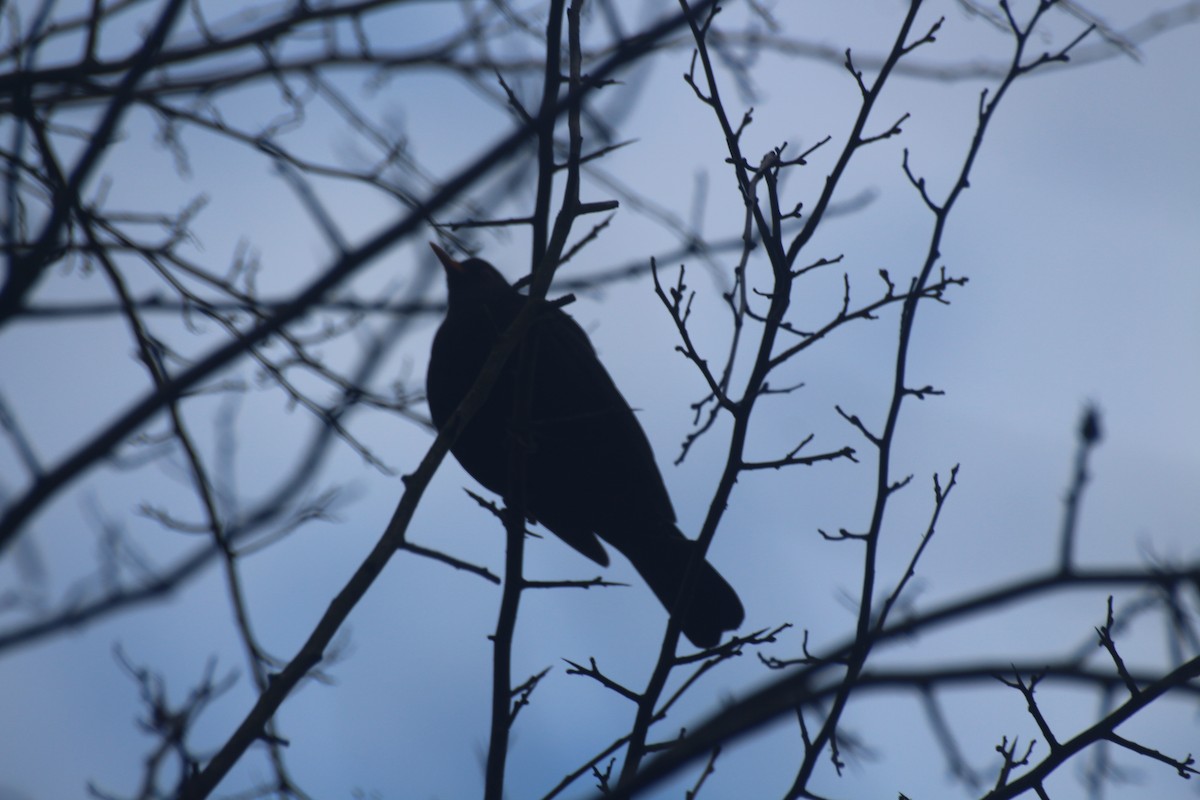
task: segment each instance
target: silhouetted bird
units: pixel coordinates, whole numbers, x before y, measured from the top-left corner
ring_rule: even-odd
[[[597,536],[626,556],[668,611],[675,602],[695,544],[675,527],[675,513],[647,439],[631,409],[596,356],[584,331],[571,317],[549,303],[542,303],[517,350],[511,355],[485,402],[460,435],[451,451],[469,474],[491,491],[503,495],[509,488],[519,353],[524,347],[532,387],[529,402],[524,506],[526,514],[591,560],[607,567],[609,556]],[[448,284],[448,313],[434,340],[427,378],[428,401],[435,426],[442,429],[475,380],[492,349],[526,301],[490,263],[473,257],[459,263],[436,245],[431,245],[444,267]],[[723,631],[738,628],[745,614],[736,592],[708,562],[700,561],[693,599],[682,615],[682,632],[699,648],[717,645]]]

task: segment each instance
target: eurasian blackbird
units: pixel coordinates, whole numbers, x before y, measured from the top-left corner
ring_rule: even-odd
[[[526,449],[524,503],[527,516],[603,567],[610,563],[602,539],[627,557],[668,611],[674,605],[696,544],[677,530],[675,514],[647,438],[630,407],[602,365],[583,329],[571,317],[550,303],[542,302],[520,345],[509,358],[485,402],[460,435],[451,451],[467,472],[489,490],[502,495],[510,488],[511,448],[518,439],[513,425],[518,368],[523,348],[530,387],[527,430],[521,443]],[[433,421],[440,430],[471,387],[493,347],[527,300],[490,264],[475,257],[459,262],[432,243],[448,281],[448,312],[434,339],[427,377],[427,395]],[[693,599],[682,612],[682,631],[698,648],[717,645],[723,631],[737,628],[745,617],[736,592],[707,561],[700,561]]]

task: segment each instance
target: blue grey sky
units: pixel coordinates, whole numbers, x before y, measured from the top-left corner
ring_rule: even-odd
[[[1133,58],[1086,43],[1096,62],[1029,75],[1006,96],[944,237],[940,263],[970,283],[919,309],[909,382],[946,393],[904,406],[893,477],[914,476],[890,509],[880,558],[883,587],[899,580],[930,514],[932,477],[960,464],[959,481],[912,589],[920,609],[1053,565],[1079,416],[1089,402],[1101,409],[1105,439],[1094,455],[1077,546],[1080,564],[1109,565],[1196,559],[1200,470],[1200,288],[1199,27],[1193,21],[1149,39]],[[314,797],[454,798],[479,796],[486,750],[490,641],[500,590],[474,576],[401,554],[349,619],[329,684],[306,684],[279,714],[294,775]],[[743,476],[709,555],[747,605],[746,631],[791,622],[795,627],[765,654],[798,657],[804,629],[813,648],[844,642],[852,629],[862,550],[855,544],[825,542],[816,530],[865,529],[875,465],[869,446],[834,410],[835,403],[877,429],[888,397],[898,321],[895,309],[842,330],[779,374],[804,388],[763,402],[751,432],[751,455],[777,459],[811,433],[813,452],[853,445],[864,459]],[[198,723],[196,747],[218,747],[254,700],[219,570],[210,569],[164,602],[6,655],[1,661],[0,800],[85,797],[88,785],[132,795],[151,740],[137,731],[137,689],[112,652],[168,675],[170,696],[181,699],[211,659],[240,680]],[[520,617],[513,675],[553,668],[513,730],[509,796],[534,798],[629,727],[633,709],[565,667],[593,656],[609,674],[638,687],[650,670],[666,615],[624,561],[602,574],[631,588],[529,593]],[[985,77],[951,81],[899,75],[871,119],[877,132],[908,112],[903,134],[866,149],[847,173],[838,200],[871,197],[864,208],[829,220],[802,261],[843,255],[843,262],[797,285],[796,324],[817,325],[838,313],[846,274],[856,302],[878,295],[882,268],[901,284],[920,267],[933,219],[901,172],[902,154],[940,197],[965,154]],[[335,259],[333,249],[266,158],[185,128],[186,172],[141,111],[131,113],[91,192],[110,207],[175,212],[203,194],[188,256],[215,269],[245,248],[259,263],[262,296],[285,297]],[[362,408],[347,425],[389,468],[376,469],[346,445],[335,446],[311,492],[341,487],[334,513],[242,562],[255,629],[272,655],[289,659],[383,529],[411,471],[433,438],[413,420]],[[610,199],[614,179],[715,240],[740,236],[741,208],[715,120],[682,80],[691,50],[665,52],[602,93],[593,110],[622,121],[618,136],[635,142],[601,161],[585,185],[584,200]],[[568,310],[584,327],[651,438],[685,533],[696,535],[720,471],[730,426],[724,420],[674,467],[704,381],[677,351],[674,327],[645,278],[581,293]],[[147,390],[146,376],[118,319],[12,325],[0,338],[0,393],[49,466]],[[121,528],[148,563],[167,564],[201,543],[166,532],[139,510],[147,503],[189,520],[198,514],[178,457],[159,470],[94,469],[30,522],[16,553],[0,566],[0,592],[24,580],[18,557],[44,566],[48,604],[62,604],[94,568],[104,523]],[[755,158],[787,140],[789,154],[832,136],[786,184],[789,199],[812,205],[857,109],[858,89],[839,63],[762,51],[751,65],[755,97],[722,80],[731,115],[755,108],[742,145]],[[378,123],[405,130],[413,156],[434,176],[445,179],[510,129],[506,114],[459,78],[423,70],[375,86],[349,73],[338,84]],[[316,423],[244,363],[220,377],[245,381],[247,392],[188,401],[203,449],[244,503],[263,498],[294,463]],[[830,797],[966,796],[950,779],[914,698],[873,696],[851,706],[845,725],[871,748],[839,778],[827,764],[813,788]],[[881,665],[1044,657],[1090,642],[1106,611],[1101,593],[1027,605],[879,653]],[[462,490],[479,488],[448,458],[413,521],[411,539],[501,572],[504,544],[495,523]],[[783,36],[867,58],[886,52],[905,4],[774,3]],[[801,745],[796,725],[782,720],[723,754],[706,796],[777,797],[788,787]],[[1017,693],[992,687],[949,694],[946,709],[972,766],[990,771],[1001,735],[1040,738]],[[924,67],[1005,63],[1011,42],[959,2],[929,3],[921,24],[946,16],[936,42],[912,55]],[[674,249],[679,238],[626,202],[597,241],[558,273],[567,280]],[[395,201],[344,182],[313,183],[345,240],[359,244],[404,213]],[[371,264],[343,293],[359,299],[401,294],[433,270],[426,230]],[[669,717],[664,738],[772,676],[750,655],[713,672]],[[720,271],[688,261],[688,284],[697,291],[691,331],[704,351],[720,359],[730,330],[722,299],[732,256],[720,255]],[[361,164],[363,140],[321,103],[280,141],[321,161]],[[397,46],[438,40],[456,20],[448,4],[413,4],[377,17],[370,31]],[[420,390],[436,318],[425,317],[394,344],[372,387]],[[1176,704],[1131,723],[1129,733],[1182,756],[1197,739],[1194,713]],[[527,546],[530,577],[591,579],[599,569],[550,536]],[[100,274],[60,267],[35,296],[39,303],[110,299]],[[521,229],[473,239],[510,280],[528,271],[529,239]],[[1109,797],[1195,797],[1170,768],[1129,760],[1141,780]],[[232,121],[255,126],[280,113],[273,88],[235,92],[222,107]],[[389,320],[377,319],[319,349],[326,362],[348,371]],[[1045,700],[1065,734],[1085,725],[1096,699],[1048,687]],[[1164,651],[1161,631],[1135,630],[1124,643],[1131,663],[1153,667]],[[210,322],[193,335],[161,318],[166,337],[194,357],[223,339]],[[0,441],[0,491],[13,498],[29,477],[7,439]],[[220,788],[229,795],[270,777],[265,760],[252,751]],[[1151,6],[1110,1],[1086,4],[1119,30],[1144,18]],[[1082,23],[1060,13],[1035,48],[1061,47]],[[1075,769],[1063,769],[1050,790],[1055,799],[1084,797]],[[123,53],[138,28],[134,13],[104,42]],[[214,428],[232,414],[237,447],[227,461]],[[643,3],[622,3],[630,27],[651,17]],[[740,26],[748,10],[733,2],[717,25]],[[761,257],[750,265],[751,285],[765,289],[768,271]],[[678,798],[693,775],[651,796]],[[236,26],[235,3],[210,15]],[[582,779],[564,796],[587,797],[591,781]],[[156,285],[131,271],[135,289]]]

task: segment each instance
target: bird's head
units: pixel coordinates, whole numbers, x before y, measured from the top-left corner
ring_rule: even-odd
[[[485,303],[490,299],[512,295],[515,291],[496,268],[486,261],[478,258],[467,258],[460,262],[452,257],[444,250],[432,241],[430,245],[443,267],[446,274],[450,305]]]

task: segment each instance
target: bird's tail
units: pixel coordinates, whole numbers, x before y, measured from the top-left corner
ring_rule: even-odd
[[[691,601],[680,611],[682,632],[696,647],[707,648],[718,644],[724,631],[736,629],[744,620],[744,609],[736,592],[711,564],[702,560],[694,566],[698,572]],[[690,562],[696,550],[696,543],[688,539],[672,525],[666,534],[657,531],[653,534],[629,537],[628,547],[617,546],[627,557],[666,609],[670,611],[675,604]]]

